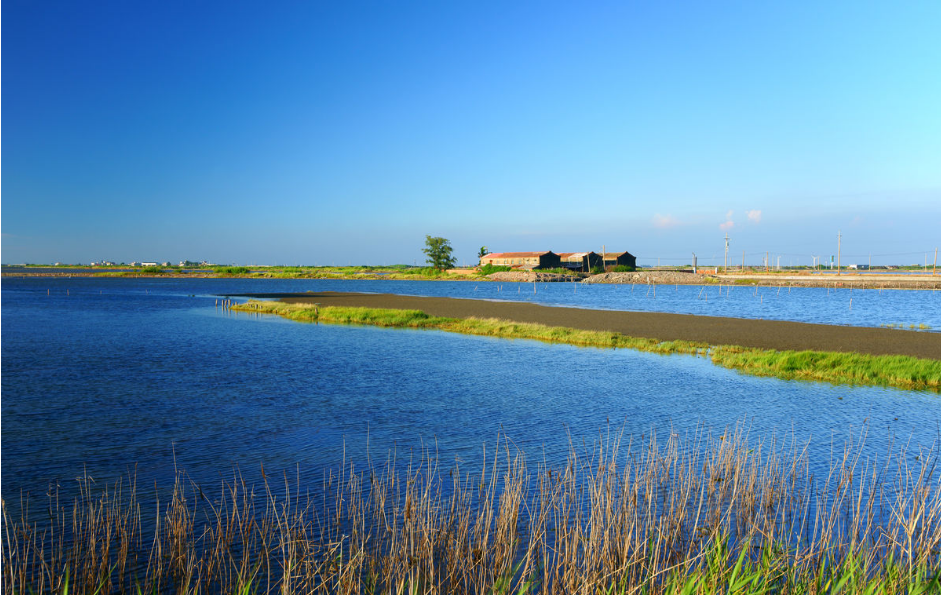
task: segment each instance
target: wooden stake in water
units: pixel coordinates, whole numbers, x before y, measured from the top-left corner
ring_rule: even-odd
[[[849,308],[851,311],[852,309],[852,303],[853,299],[851,298],[850,297]]]

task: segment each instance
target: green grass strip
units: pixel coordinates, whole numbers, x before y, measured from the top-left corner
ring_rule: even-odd
[[[410,310],[340,307],[319,307],[309,304],[291,304],[273,301],[250,301],[243,304],[233,304],[232,310],[279,315],[295,321],[367,325],[398,328],[427,329],[500,338],[528,339],[579,346],[605,348],[628,348],[651,353],[670,354],[674,353],[708,355],[715,364],[752,375],[856,385],[890,386],[899,388],[941,390],[941,361],[907,356],[872,355],[855,353],[807,351],[782,351],[686,341],[665,341],[627,336],[616,332],[583,330],[495,319],[434,317],[419,310]]]

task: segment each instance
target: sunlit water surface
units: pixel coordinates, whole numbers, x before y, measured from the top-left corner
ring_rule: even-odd
[[[751,377],[714,366],[706,358],[597,349],[419,331],[294,323],[275,317],[233,313],[214,306],[218,295],[260,291],[353,290],[536,300],[552,304],[634,309],[675,300],[676,311],[733,315],[732,303],[757,305],[748,289],[734,288],[729,298],[695,300],[696,287],[660,288],[656,300],[642,297],[643,287],[602,287],[580,288],[538,285],[535,297],[490,284],[452,283],[77,279],[6,279],[2,283],[2,495],[9,506],[23,493],[45,494],[51,485],[68,492],[84,473],[102,484],[134,470],[139,484],[169,486],[177,468],[205,487],[216,485],[237,466],[249,481],[258,481],[262,464],[269,474],[284,471],[315,481],[342,461],[384,460],[392,448],[402,462],[428,448],[444,463],[473,467],[501,434],[535,462],[561,466],[570,450],[587,448],[607,432],[620,432],[637,440],[701,431],[718,435],[740,424],[754,443],[790,437],[808,446],[812,471],[823,474],[833,453],[867,429],[865,456],[879,459],[906,443],[913,461],[919,448],[935,446],[941,430],[941,402],[935,393],[839,386]],[[936,295],[928,292],[854,292],[854,306],[891,300],[894,307],[880,306],[884,320],[936,320]],[[792,290],[790,298],[769,295],[764,306],[809,313],[835,311],[840,296],[828,298],[810,290]]]

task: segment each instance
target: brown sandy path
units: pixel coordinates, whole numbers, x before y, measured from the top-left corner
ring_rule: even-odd
[[[527,303],[499,302],[469,299],[335,292],[244,294],[244,297],[273,298],[290,303],[317,303],[323,306],[361,307],[422,310],[429,315],[458,318],[492,318],[588,330],[613,331],[629,336],[671,340],[683,340],[703,342],[712,345],[730,345],[781,350],[805,350],[855,352],[882,355],[902,355],[941,360],[941,334],[890,329],[828,325],[781,321],[699,316],[673,313],[613,311],[544,306]]]

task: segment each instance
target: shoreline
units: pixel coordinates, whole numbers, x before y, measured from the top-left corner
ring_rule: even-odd
[[[658,312],[611,311],[468,299],[340,292],[313,292],[309,293],[272,293],[230,294],[239,297],[272,299],[291,304],[317,304],[323,307],[330,306],[422,311],[431,316],[463,319],[470,318],[495,319],[590,331],[615,332],[626,336],[663,341],[685,341],[715,345],[729,345],[777,351],[810,351],[856,353],[875,355],[900,355],[941,361],[941,334],[881,328],[840,326],[784,321],[714,317]]]
[[[73,272],[7,271],[0,274],[3,278],[112,278],[229,279],[366,280],[376,281],[391,280],[427,281],[498,282],[541,283],[576,282],[590,284],[676,285],[811,288],[839,288],[936,291],[941,289],[941,276],[930,273],[901,274],[844,273],[839,275],[833,274],[772,273],[702,272],[654,270],[640,269],[636,271],[620,273],[611,272],[588,276],[572,276],[536,271],[517,271],[499,272],[486,276],[465,273],[444,275],[439,277],[391,272],[381,273],[366,271],[351,273],[337,273],[328,271],[296,274],[289,273],[256,271],[248,274],[219,274],[211,272],[144,274],[133,272],[90,271],[86,269]]]

